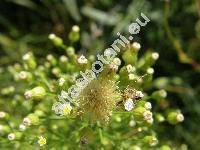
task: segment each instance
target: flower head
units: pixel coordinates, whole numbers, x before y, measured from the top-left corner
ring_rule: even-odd
[[[82,91],[79,96],[78,101],[80,109],[83,113],[83,114],[87,116],[93,121],[99,120],[100,121],[107,122],[112,111],[115,106],[116,103],[120,96],[120,95],[117,89],[117,85],[115,81],[107,79],[108,78],[99,77],[97,81],[97,79],[92,80]]]
[[[47,145],[46,144],[46,138],[45,138],[42,136],[40,136],[38,140],[38,144],[41,146]]]

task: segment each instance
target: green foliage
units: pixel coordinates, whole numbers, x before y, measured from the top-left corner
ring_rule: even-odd
[[[47,150],[51,148],[58,149],[123,149],[159,149],[163,150],[178,149],[199,149],[200,135],[199,131],[200,105],[199,99],[200,95],[199,79],[200,61],[199,29],[200,6],[199,2],[194,0],[160,1],[136,0],[118,1],[110,0],[88,1],[76,0],[43,0],[39,1],[29,0],[1,0],[0,5],[0,103],[0,149],[36,149],[40,146]],[[116,72],[116,67],[112,70],[113,76],[109,76],[109,80],[115,81],[115,86],[119,87],[111,96],[120,94],[116,99],[117,107],[112,107],[108,123],[96,120],[91,123],[87,116],[82,114],[76,104],[64,105],[65,116],[56,116],[51,107],[58,100],[57,96],[63,89],[67,90],[79,76],[79,70],[84,72],[86,68],[90,69],[97,53],[101,53],[116,37],[116,32],[128,34],[127,26],[138,17],[142,11],[152,21],[133,39],[142,45],[141,50],[137,51],[132,47],[126,47],[118,56],[121,62]],[[144,94],[143,98],[135,102],[135,108],[131,111],[125,111],[124,106],[125,100],[119,101],[127,96],[129,92],[135,92],[139,90]],[[146,102],[151,102],[154,121],[152,125],[141,119]],[[77,60],[83,53],[87,59],[87,64],[80,65]],[[75,30],[70,28],[75,24],[79,24],[80,32],[75,26]],[[158,52],[160,57],[157,62],[153,59]],[[184,120],[181,124],[177,122],[177,117],[181,122],[184,114]],[[104,66],[105,71],[110,66]],[[52,36],[57,35],[52,41]],[[87,97],[87,92],[82,95]],[[152,142],[156,146],[151,147]],[[147,112],[148,116],[152,114]]]

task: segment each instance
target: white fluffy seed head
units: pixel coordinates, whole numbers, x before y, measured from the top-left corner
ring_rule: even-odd
[[[159,54],[157,52],[153,52],[155,53],[152,53],[152,57],[155,61],[156,60],[159,58]]]
[[[9,135],[8,133],[8,139],[10,140],[14,140],[15,138],[15,134],[14,133],[10,133]]]

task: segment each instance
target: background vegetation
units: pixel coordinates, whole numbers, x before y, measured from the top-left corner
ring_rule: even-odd
[[[126,0],[122,1],[116,0],[101,0],[97,1],[93,0],[0,0],[0,67],[1,65],[0,86],[1,89],[13,84],[10,75],[5,72],[3,68],[7,67],[16,63],[23,63],[21,58],[27,51],[32,51],[37,59],[41,62],[45,59],[46,55],[50,53],[57,57],[63,54],[61,50],[53,46],[48,38],[49,33],[53,33],[62,38],[67,45],[73,45],[77,53],[87,55],[96,54],[109,46],[116,37],[117,31],[127,35],[127,26],[137,18],[142,12],[148,16],[151,20],[146,27],[142,28],[141,32],[135,37],[135,41],[139,42],[142,46],[140,55],[142,55],[147,51],[152,50],[159,53],[160,57],[154,68],[155,72],[154,76],[155,80],[153,89],[165,89],[168,93],[168,99],[170,107],[176,108],[180,108],[185,117],[184,122],[172,128],[170,124],[163,124],[165,131],[157,129],[161,139],[169,139],[178,143],[185,143],[189,149],[199,149],[200,135],[200,130],[199,126],[200,120],[200,78],[200,12],[200,2],[197,0],[179,0],[173,1],[167,0],[153,1],[145,0]],[[78,25],[80,28],[80,41],[75,45],[68,39],[68,35],[73,25]],[[4,101],[1,97],[0,104],[0,109],[4,110]],[[162,82],[162,86],[158,83]]]

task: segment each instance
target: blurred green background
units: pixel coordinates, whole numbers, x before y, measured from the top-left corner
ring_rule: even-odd
[[[155,77],[157,81],[162,80],[164,86],[159,88],[163,88],[169,92],[168,97],[170,100],[170,105],[181,108],[186,120],[180,125],[173,128],[169,128],[168,134],[158,138],[167,138],[168,136],[174,140],[178,139],[189,145],[189,148],[198,150],[200,141],[200,129],[199,125],[200,121],[200,1],[198,0],[105,0],[12,0],[0,0],[0,67],[7,66],[21,61],[21,56],[28,51],[33,51],[36,57],[43,59],[49,53],[59,56],[62,52],[51,45],[48,36],[51,32],[63,38],[66,45],[70,44],[68,40],[68,35],[73,25],[79,25],[81,33],[81,40],[75,47],[76,51],[85,55],[94,54],[94,55],[108,47],[113,42],[116,37],[116,33],[119,32],[125,35],[128,34],[127,28],[129,24],[139,17],[141,12],[145,14],[152,21],[142,28],[140,33],[134,39],[142,44],[141,52],[141,56],[147,49],[151,49],[160,53],[160,57],[155,67]],[[0,83],[0,89],[10,81],[5,78],[1,78]]]

